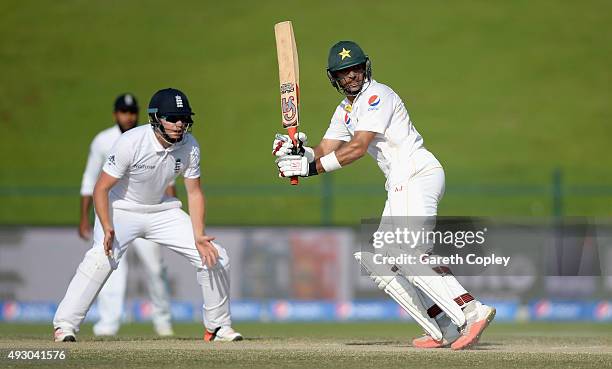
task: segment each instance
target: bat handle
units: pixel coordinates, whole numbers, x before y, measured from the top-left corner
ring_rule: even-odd
[[[297,132],[297,126],[293,126],[288,128],[287,127],[288,133],[288,134],[293,143],[294,147],[297,148],[297,140],[296,136]],[[299,181],[298,176],[291,176],[290,181],[291,185],[295,185],[294,186],[299,184]]]

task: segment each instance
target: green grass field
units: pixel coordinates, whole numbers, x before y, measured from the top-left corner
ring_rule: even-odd
[[[456,368],[612,368],[612,324],[554,323],[493,324],[481,339],[479,346],[470,351],[454,352],[449,349],[419,350],[410,347],[410,339],[420,334],[416,325],[403,323],[282,324],[243,323],[235,326],[245,335],[245,342],[207,344],[200,340],[202,328],[199,324],[182,324],[176,326],[177,337],[170,339],[159,339],[154,336],[150,325],[132,324],[123,326],[118,338],[95,339],[91,334],[91,326],[85,325],[77,343],[54,343],[50,341],[51,333],[48,325],[0,324],[0,350],[4,357],[9,349],[68,349],[68,360],[43,363],[45,367],[78,368],[154,368],[162,367],[185,368],[372,368],[415,367],[424,369],[449,367]],[[0,362],[5,367],[39,366],[40,362],[19,363],[10,362],[3,358]]]
[[[448,193],[440,207],[441,215],[549,215],[551,211],[550,177],[554,168],[562,168],[566,185],[598,185],[604,189],[583,194],[566,191],[565,207],[567,215],[608,215],[612,200],[609,143],[612,138],[611,115],[612,3],[603,0],[577,1],[520,0],[516,1],[352,2],[307,1],[288,4],[284,0],[254,3],[186,0],[178,6],[166,1],[62,1],[8,0],[1,2],[0,38],[0,119],[3,153],[0,157],[0,224],[77,224],[78,189],[89,142],[98,131],[110,125],[112,100],[120,92],[133,91],[144,107],[155,90],[169,86],[181,87],[188,95],[197,114],[194,132],[202,146],[203,183],[214,188],[209,199],[210,224],[318,224],[321,210],[320,178],[308,178],[296,189],[279,180],[270,154],[271,139],[280,126],[273,23],[293,19],[300,53],[303,129],[316,144],[340,98],[325,77],[326,54],[331,44],[340,39],[355,39],[372,58],[375,78],[393,87],[403,98],[421,135],[446,168]],[[335,197],[331,222],[356,225],[361,217],[377,216],[383,210],[383,176],[369,157],[333,175]],[[505,194],[491,194],[477,186],[520,185],[539,186],[535,193],[522,188]],[[358,185],[380,190],[367,193],[350,190]]]

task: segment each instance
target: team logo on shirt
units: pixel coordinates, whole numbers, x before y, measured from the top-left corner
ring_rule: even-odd
[[[180,157],[179,159],[178,157],[175,161],[174,173],[177,174],[181,171],[182,165]]]
[[[115,159],[115,155],[110,155],[108,158],[108,163],[111,165],[116,165]]]
[[[344,120],[345,124],[348,125],[350,124],[351,120],[348,113],[349,112],[345,113]]]

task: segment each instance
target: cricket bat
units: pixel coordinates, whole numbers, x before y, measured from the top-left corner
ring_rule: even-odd
[[[274,24],[279,71],[281,111],[283,128],[287,129],[289,136],[293,142],[295,148],[297,148],[297,141],[296,136],[299,123],[299,73],[298,54],[291,20]],[[299,181],[297,176],[293,176],[290,180],[291,185],[297,185]]]

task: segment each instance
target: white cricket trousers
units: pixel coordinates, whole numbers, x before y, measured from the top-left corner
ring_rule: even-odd
[[[112,271],[116,269],[121,258],[130,243],[137,238],[143,238],[167,247],[185,257],[196,269],[197,281],[201,285],[204,300],[203,311],[203,318],[206,328],[212,331],[219,327],[231,325],[229,301],[229,258],[225,249],[218,244],[213,243],[220,255],[217,264],[210,268],[203,264],[195,243],[190,216],[177,207],[155,212],[130,211],[112,208],[111,213],[115,234],[112,256],[105,256],[103,247],[104,233],[98,218],[96,217],[93,246],[85,255],[68,287],[67,291],[56,312],[53,322],[55,328],[62,328],[77,331],[91,305]]]
[[[156,330],[163,331],[171,329],[170,297],[166,270],[161,253],[161,247],[155,243],[138,237],[127,247],[135,251],[145,270],[145,279],[152,307],[152,320]],[[116,270],[114,270],[99,293],[97,299],[97,304],[100,317],[99,321],[93,326],[94,335],[116,335],[121,324],[126,293],[128,270],[128,259],[123,257]]]
[[[438,205],[444,194],[445,186],[445,177],[443,168],[436,158],[429,151],[422,149],[416,152],[406,165],[412,168],[410,177],[388,186],[387,191],[387,198],[383,212],[379,231],[394,231],[398,229],[408,228],[417,231],[422,229],[429,230],[434,229]],[[421,252],[429,252],[430,245],[416,245]]]
[[[434,229],[438,205],[444,194],[445,188],[445,176],[443,168],[433,154],[423,149],[412,160],[418,160],[418,164],[408,163],[415,169],[411,177],[388,188],[388,194],[382,216],[381,224],[378,230],[389,230],[393,231],[395,226],[408,227],[417,231],[421,230],[428,231]],[[453,275],[445,275],[443,278],[450,295],[454,297],[468,293]],[[419,253],[427,253],[432,251],[433,246],[427,244],[415,245]],[[418,290],[427,309],[434,305],[433,301]]]

